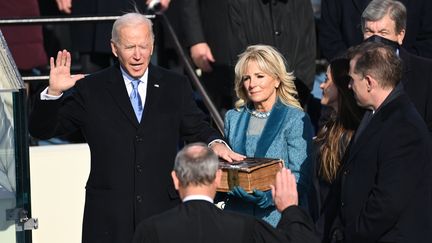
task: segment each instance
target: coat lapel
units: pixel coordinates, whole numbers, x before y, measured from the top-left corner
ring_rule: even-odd
[[[364,129],[357,139],[352,145],[348,159],[347,164],[353,159],[360,150],[360,148],[365,147],[367,143],[374,139],[373,137],[382,127],[382,123],[384,123],[387,119],[389,112],[397,108],[397,103],[403,93],[403,88],[401,84],[398,84],[384,101],[378,109],[371,119],[369,123]]]
[[[347,156],[347,160],[345,164],[346,167],[353,159],[360,150],[360,149],[364,147],[373,136],[379,129],[381,121],[380,120],[380,114],[376,114],[371,120],[363,132],[359,136],[357,140],[351,144],[349,151],[349,156]]]
[[[275,138],[279,132],[284,122],[284,118],[288,111],[282,103],[278,99],[272,110],[259,139],[254,156],[257,157],[265,157],[268,150]]]
[[[122,112],[132,124],[137,128],[139,124],[137,120],[129,98],[127,91],[119,66],[116,67],[113,67],[113,71],[109,78],[109,85],[107,85],[108,92],[110,93]]]
[[[246,150],[245,146],[246,142],[246,135],[249,123],[250,117],[250,113],[246,111],[246,108],[246,107],[242,109],[245,109],[241,114],[235,130],[235,133],[233,137],[235,140],[232,142],[231,147],[232,145],[234,151],[241,154],[246,154]]]
[[[407,79],[408,75],[408,73],[412,71],[410,56],[410,54],[403,48],[399,48],[399,56],[403,61],[403,81],[407,81],[405,79]]]
[[[151,64],[149,64],[149,71],[147,85],[147,91],[143,114],[140,125],[141,127],[145,124],[150,124],[149,120],[152,116],[153,111],[157,109],[157,105],[161,95],[160,94],[160,90],[166,88],[170,88],[168,87],[164,87],[165,84],[160,83],[162,76],[162,75],[157,68]]]

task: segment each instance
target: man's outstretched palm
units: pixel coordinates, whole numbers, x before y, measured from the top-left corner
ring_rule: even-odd
[[[85,76],[81,74],[75,75],[70,75],[71,63],[71,56],[69,52],[65,50],[57,52],[57,56],[55,62],[53,57],[50,58],[50,76],[48,92],[49,95],[54,95],[59,96],[62,92],[71,88],[75,85],[76,81],[84,77]]]

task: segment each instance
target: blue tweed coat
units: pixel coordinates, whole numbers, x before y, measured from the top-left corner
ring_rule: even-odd
[[[225,119],[225,136],[234,151],[245,155],[249,157],[256,157],[279,158],[284,160],[285,166],[291,170],[296,177],[297,181],[300,200],[300,204],[306,207],[307,203],[306,197],[310,186],[312,173],[311,168],[311,158],[313,129],[308,115],[302,111],[294,107],[285,105],[278,100],[274,106],[266,123],[261,135],[247,135],[250,114],[246,108],[229,110],[226,114]],[[279,223],[280,215],[274,206],[262,209],[254,204],[246,202],[237,197],[228,197],[226,204],[225,209],[242,212],[253,215],[266,221],[275,226]],[[271,192],[265,192],[271,201]]]

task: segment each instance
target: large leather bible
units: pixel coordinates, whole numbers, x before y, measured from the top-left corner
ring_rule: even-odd
[[[230,163],[225,161],[220,161],[219,166],[222,171],[222,179],[217,191],[224,192],[228,192],[235,186],[241,186],[246,192],[251,193],[255,189],[263,191],[270,189],[270,185],[274,184],[276,174],[281,168],[284,165],[283,160],[270,158],[247,158],[244,160]]]

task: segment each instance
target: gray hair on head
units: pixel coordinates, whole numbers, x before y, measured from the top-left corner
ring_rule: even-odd
[[[136,12],[131,12],[133,13],[127,13],[118,18],[114,23],[112,29],[111,37],[111,41],[115,43],[119,43],[120,39],[119,36],[119,32],[122,27],[127,26],[136,26],[142,24],[147,24],[151,35],[152,43],[154,40],[154,35],[152,25],[153,25],[150,19],[149,19],[144,15],[140,13]]]
[[[176,157],[174,166],[174,170],[181,186],[184,187],[191,185],[208,185],[212,183],[215,179],[219,164],[219,160],[217,155],[204,143],[191,143],[193,144],[186,145],[183,149],[179,151]]]
[[[391,20],[395,21],[395,29],[396,33],[400,33],[401,31],[406,29],[406,25],[407,13],[406,8],[401,2],[393,0],[372,0],[363,12],[361,19],[362,30],[364,31],[366,21],[370,21],[373,22],[381,20],[384,16],[388,14]]]

